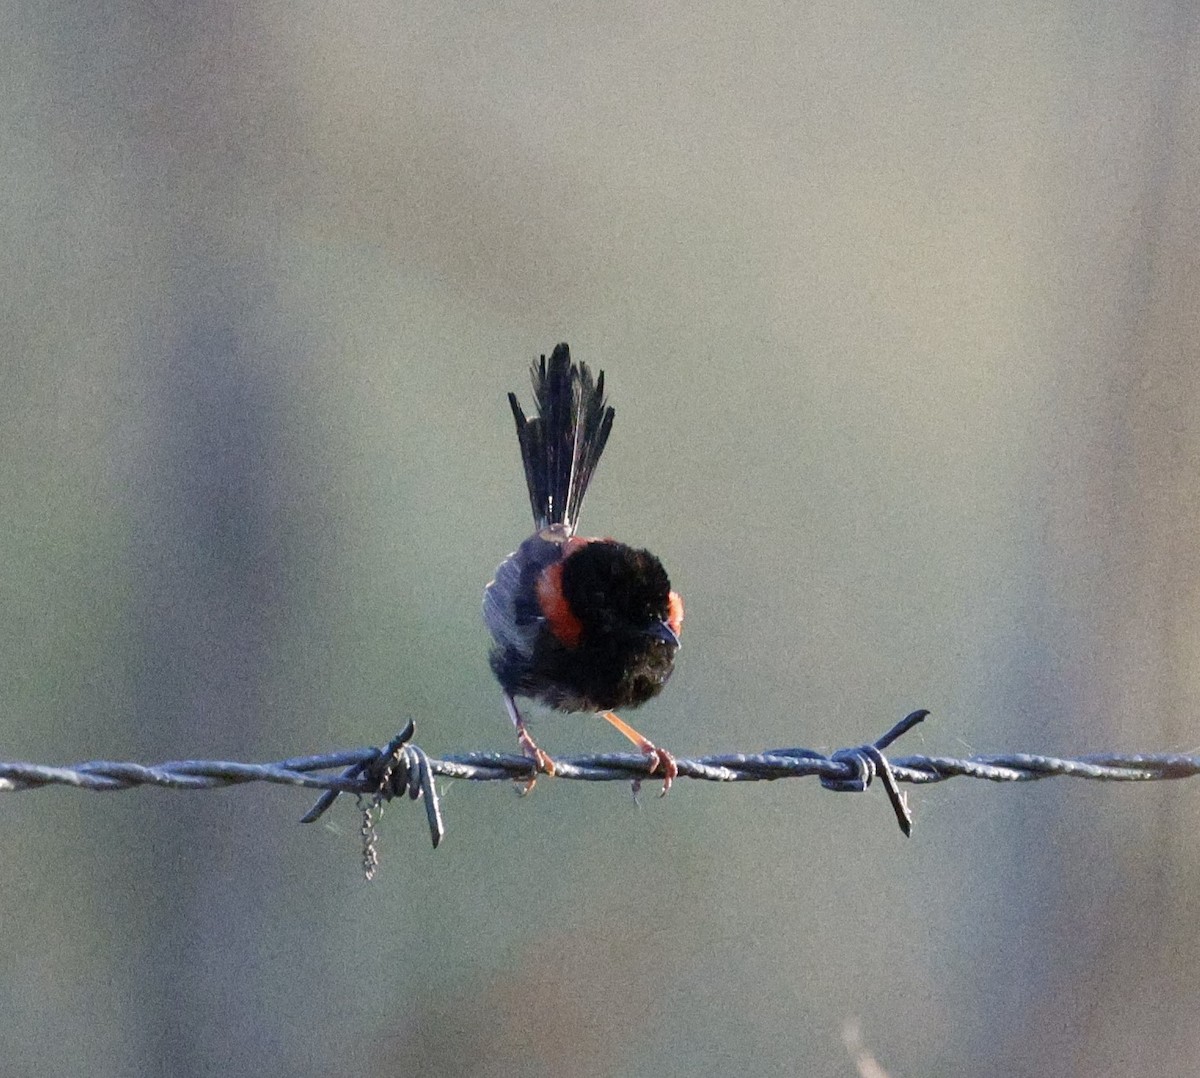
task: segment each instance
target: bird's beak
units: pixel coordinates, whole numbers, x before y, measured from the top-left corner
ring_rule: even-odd
[[[667,622],[659,621],[644,629],[646,635],[676,648],[680,647],[681,643],[680,638]]]

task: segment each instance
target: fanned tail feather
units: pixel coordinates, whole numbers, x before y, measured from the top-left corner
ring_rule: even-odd
[[[572,363],[567,343],[556,345],[548,361],[544,354],[531,368],[536,414],[527,418],[514,392],[508,395],[517,430],[533,516],[538,530],[552,524],[564,524],[573,534],[586,491],[611,431],[615,412],[604,400],[604,376],[602,371],[594,379],[586,363]]]

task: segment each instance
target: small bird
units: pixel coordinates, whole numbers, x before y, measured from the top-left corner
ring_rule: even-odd
[[[489,659],[524,753],[535,761],[538,772],[554,774],[554,761],[534,744],[515,698],[530,698],[563,712],[597,712],[652,759],[651,773],[662,773],[664,796],[679,771],[673,757],[621,720],[612,709],[638,706],[658,694],[670,676],[680,641],[684,605],[656,556],[609,538],[587,538],[575,535],[582,502],[612,429],[615,412],[605,401],[603,371],[594,378],[585,363],[573,363],[566,342],[531,366],[536,413],[527,418],[514,392],[510,397],[536,530],[500,565],[484,593],[483,616],[494,642]]]

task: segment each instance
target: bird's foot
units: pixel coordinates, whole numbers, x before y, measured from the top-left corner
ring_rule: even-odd
[[[522,724],[518,729],[518,741],[521,747],[523,754],[534,762],[534,774],[524,781],[523,787],[520,791],[520,796],[526,796],[534,789],[539,774],[546,774],[553,777],[556,771],[555,764],[552,758],[538,747]]]

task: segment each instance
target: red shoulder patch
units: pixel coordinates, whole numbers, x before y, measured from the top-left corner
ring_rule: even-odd
[[[547,567],[539,576],[536,588],[538,603],[552,634],[566,647],[573,648],[578,646],[582,632],[582,624],[571,609],[562,591],[563,562],[559,561]]]

